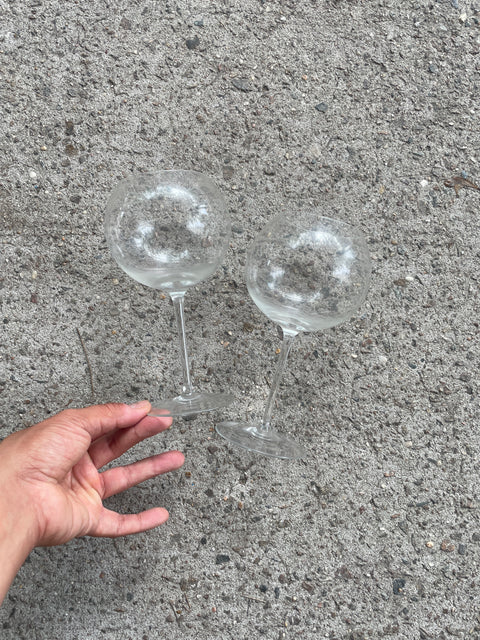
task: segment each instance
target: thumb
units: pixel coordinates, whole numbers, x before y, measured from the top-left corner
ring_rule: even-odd
[[[44,425],[50,422],[60,423],[70,428],[76,427],[88,433],[92,441],[115,429],[127,428],[136,424],[147,415],[151,408],[151,403],[145,400],[131,405],[119,403],[109,403],[101,405],[93,405],[89,407],[78,409],[68,409],[61,412],[55,416],[44,421]]]

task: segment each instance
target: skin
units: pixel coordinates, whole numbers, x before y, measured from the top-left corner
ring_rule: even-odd
[[[34,547],[58,545],[80,536],[116,537],[140,532],[162,525],[168,518],[167,509],[157,507],[135,514],[123,515],[105,508],[102,501],[145,480],[181,467],[184,461],[184,455],[178,451],[165,452],[125,466],[98,471],[139,442],[168,429],[172,418],[147,416],[151,406],[149,402],[143,401],[134,405],[108,404],[64,411],[32,427],[15,433],[4,439],[0,446],[0,565],[0,603],[20,567]]]

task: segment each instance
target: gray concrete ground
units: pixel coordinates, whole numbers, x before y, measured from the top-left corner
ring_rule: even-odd
[[[233,390],[237,401],[226,411],[175,423],[171,431],[138,447],[126,460],[177,447],[187,454],[184,468],[109,501],[125,513],[162,504],[172,512],[168,524],[153,532],[118,540],[78,539],[63,547],[35,550],[20,572],[0,612],[1,640],[246,639],[480,638],[479,350],[479,190],[446,186],[454,175],[479,181],[480,3],[457,0],[274,0],[72,2],[1,0],[0,239],[2,327],[0,384],[2,389],[1,436],[69,406],[170,395],[180,388],[180,371],[172,308],[160,295],[128,279],[111,260],[103,236],[103,211],[111,188],[124,176],[154,168],[188,167],[210,174],[227,197],[233,223],[232,245],[222,269],[187,295],[187,330],[197,387]],[[261,415],[277,356],[277,328],[250,302],[243,277],[246,247],[261,227],[279,208],[308,206],[343,197],[358,202],[352,217],[367,235],[374,265],[369,299],[353,320],[325,333],[302,337],[294,348],[275,411],[275,425],[299,439],[310,451],[304,462],[282,462],[233,449],[215,435],[214,424],[220,419]],[[89,356],[93,389],[86,360],[78,332]]]

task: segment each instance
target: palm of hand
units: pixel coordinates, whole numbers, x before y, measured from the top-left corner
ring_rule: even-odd
[[[90,444],[84,433],[73,430],[63,430],[55,434],[50,431],[43,437],[45,447],[38,458],[33,457],[26,466],[23,473],[24,485],[31,503],[37,507],[39,528],[39,545],[46,546],[61,544],[75,537],[88,534],[95,534],[103,511],[107,511],[103,506],[102,500],[106,497],[102,478],[89,453],[84,450]]]

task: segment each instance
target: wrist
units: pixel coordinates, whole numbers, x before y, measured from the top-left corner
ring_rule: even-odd
[[[36,537],[34,523],[21,496],[17,495],[9,483],[0,472],[0,485],[1,491],[0,500],[0,603],[1,603],[10,585],[18,571],[36,544]]]

